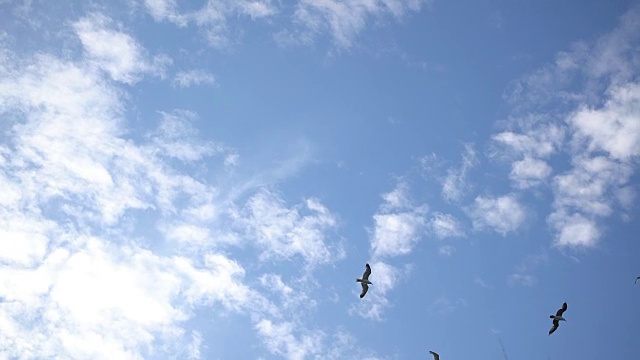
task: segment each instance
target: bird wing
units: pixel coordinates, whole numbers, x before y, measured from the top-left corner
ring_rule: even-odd
[[[638,276],[635,281],[634,284],[637,283],[638,280],[640,280],[640,276]]]
[[[562,315],[567,309],[567,304],[565,301],[562,306],[562,308],[557,311],[556,316],[562,316]]]
[[[368,278],[371,273],[371,269],[369,264],[367,262],[366,267],[366,269],[363,275],[363,280],[368,280]]]
[[[435,360],[439,360],[439,354],[436,353],[432,351],[429,351],[429,353],[433,355],[434,359]]]
[[[554,319],[553,321],[553,325],[549,331],[549,335],[551,335],[559,326],[559,321]]]
[[[368,286],[366,283],[361,283],[362,289],[362,291],[360,295],[360,298],[363,298],[367,292],[369,287]]]

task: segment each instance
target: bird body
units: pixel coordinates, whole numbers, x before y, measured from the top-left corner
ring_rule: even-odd
[[[371,268],[369,264],[367,262],[366,267],[366,269],[361,279],[356,279],[356,282],[360,282],[362,287],[362,291],[360,295],[360,299],[364,297],[368,290],[368,285],[372,284],[368,279],[371,273]]]
[[[549,335],[556,331],[556,330],[559,326],[559,322],[562,321],[566,321],[562,315],[567,309],[567,304],[568,303],[564,302],[561,308],[557,311],[555,315],[550,315],[550,318],[553,319],[553,325],[551,329],[549,331]]]

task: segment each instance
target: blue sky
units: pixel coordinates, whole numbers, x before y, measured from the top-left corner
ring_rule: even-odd
[[[632,282],[640,274],[638,206],[640,145],[640,1],[604,1],[280,0],[195,1],[165,0],[66,2],[0,0],[0,357],[12,359],[428,359],[432,349],[445,359],[633,359],[640,355],[635,336],[640,330],[640,287]],[[551,315],[567,300],[567,321],[550,337]],[[363,300],[357,282],[367,262],[372,265],[371,288]]]

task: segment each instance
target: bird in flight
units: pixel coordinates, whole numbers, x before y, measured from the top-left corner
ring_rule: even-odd
[[[640,276],[638,276],[635,281],[634,284],[637,283],[638,280],[640,280]]]
[[[360,295],[360,299],[364,297],[368,290],[368,285],[372,284],[368,279],[371,273],[371,269],[369,264],[367,262],[366,267],[366,269],[362,277],[362,279],[356,279],[356,282],[360,282],[362,287],[362,291]]]
[[[561,308],[557,311],[555,317],[554,315],[550,315],[550,318],[554,319],[553,320],[553,325],[551,329],[549,331],[549,335],[551,335],[559,326],[559,321],[565,321],[567,320],[563,318],[563,314],[567,309],[567,304],[568,303],[564,302]]]
[[[429,353],[433,355],[434,359],[435,360],[439,360],[440,358],[439,359],[439,354],[437,354],[437,353],[433,351],[429,351]]]

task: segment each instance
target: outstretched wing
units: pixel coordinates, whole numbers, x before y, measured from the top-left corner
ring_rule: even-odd
[[[567,304],[565,301],[562,306],[562,308],[557,311],[556,316],[562,316],[562,315],[567,309]]]
[[[371,269],[369,264],[367,262],[366,267],[366,269],[363,275],[363,280],[368,280],[368,278],[371,273]]]
[[[439,354],[436,353],[432,351],[429,351],[429,353],[433,355],[434,359],[435,360],[439,360]]]
[[[363,298],[367,292],[369,287],[368,286],[366,283],[361,283],[362,289],[362,291],[360,295],[360,298]]]
[[[638,280],[640,280],[640,276],[638,276],[635,281],[634,284],[637,283]]]
[[[556,330],[559,326],[559,321],[554,319],[553,321],[553,325],[549,331],[549,335],[550,335],[554,332],[556,331]]]

